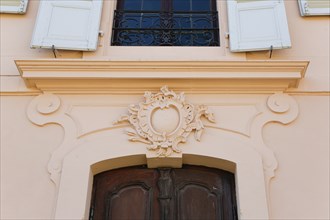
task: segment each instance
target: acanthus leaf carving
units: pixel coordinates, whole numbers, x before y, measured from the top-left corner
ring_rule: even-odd
[[[147,144],[147,149],[157,151],[157,155],[160,157],[165,157],[170,156],[173,152],[180,153],[181,149],[178,145],[181,143],[185,143],[191,132],[194,132],[194,136],[197,141],[200,141],[204,130],[205,129],[201,118],[204,117],[213,124],[215,120],[214,114],[209,111],[207,106],[202,105],[196,107],[190,103],[186,103],[184,93],[177,94],[173,91],[169,90],[167,86],[163,86],[158,93],[145,92],[144,97],[145,100],[137,105],[130,105],[128,109],[129,114],[121,116],[114,124],[116,124],[127,121],[134,127],[126,130],[129,140],[135,142],[141,142]]]

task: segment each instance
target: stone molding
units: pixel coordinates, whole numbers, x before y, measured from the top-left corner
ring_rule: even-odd
[[[100,93],[104,94],[109,93],[135,94],[143,92],[146,90],[157,90],[165,84],[176,90],[183,90],[190,93],[247,93],[282,92],[292,88],[297,88],[306,71],[309,61],[121,61],[52,59],[54,60],[16,60],[15,62],[18,69],[28,88],[36,88],[44,92],[61,93],[77,93],[81,94],[94,93]]]

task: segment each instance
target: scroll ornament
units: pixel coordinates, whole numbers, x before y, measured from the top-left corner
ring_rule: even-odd
[[[121,116],[121,118],[113,123],[116,124],[128,121],[133,127],[126,130],[130,141],[137,142],[141,142],[147,144],[147,149],[155,151],[158,157],[169,157],[173,152],[180,153],[181,149],[177,144],[186,142],[186,140],[190,133],[194,131],[195,140],[200,141],[204,128],[201,118],[204,116],[210,122],[215,123],[214,114],[208,111],[208,107],[203,105],[199,106],[195,106],[189,103],[186,103],[184,93],[177,94],[171,90],[169,90],[167,86],[163,86],[158,93],[145,92],[144,97],[144,102],[141,102],[137,105],[131,105],[128,110],[129,114]]]

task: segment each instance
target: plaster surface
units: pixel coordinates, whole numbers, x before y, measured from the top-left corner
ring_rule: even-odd
[[[267,101],[274,92],[271,87],[272,83],[262,85],[270,89],[267,93],[254,90],[242,91],[236,94],[211,92],[206,93],[196,92],[191,84],[171,79],[173,84],[188,94],[190,102],[194,104],[207,104],[216,114],[216,125],[207,124],[201,142],[196,142],[191,138],[182,146],[183,154],[178,163],[201,165],[226,169],[236,173],[236,179],[240,188],[242,216],[253,216],[255,198],[249,194],[243,194],[249,191],[250,184],[266,189],[264,194],[259,190],[260,199],[255,201],[263,203],[258,216],[267,216],[271,219],[295,220],[300,219],[330,219],[329,208],[329,157],[330,71],[329,58],[330,54],[329,35],[330,31],[329,16],[307,17],[300,17],[297,0],[285,1],[287,15],[292,45],[291,49],[273,51],[271,59],[268,51],[240,53],[232,53],[228,50],[226,1],[217,0],[220,17],[221,48],[183,48],[177,47],[155,48],[109,47],[111,34],[112,14],[116,1],[104,1],[103,11],[100,29],[104,32],[104,36],[99,38],[99,46],[96,52],[57,51],[58,58],[65,60],[71,59],[86,61],[95,60],[118,61],[232,61],[275,60],[294,61],[301,60],[310,61],[305,77],[301,79],[298,88],[288,88],[283,95],[290,95],[297,104],[285,111],[287,102],[272,102],[271,107],[267,107]],[[86,90],[74,93],[67,90],[61,93],[55,93],[59,100],[48,102],[49,98],[38,100],[37,96],[46,93],[42,88],[28,88],[21,77],[13,60],[40,59],[54,59],[53,51],[29,48],[39,3],[39,0],[29,1],[27,13],[23,15],[0,14],[0,47],[1,173],[1,219],[52,219],[56,215],[63,218],[75,213],[81,218],[88,215],[89,199],[92,175],[110,169],[137,164],[147,164],[148,160],[145,156],[147,152],[144,144],[128,142],[124,132],[125,126],[113,128],[112,121],[127,110],[127,105],[140,102],[146,84],[153,89],[157,88],[164,82],[151,83],[147,81],[135,83],[141,90],[130,93],[130,86],[123,88],[118,87],[107,94],[93,94]],[[67,203],[60,200],[70,195],[72,184],[81,179],[84,180],[77,195],[82,196],[82,200],[74,207],[77,212],[64,211]],[[61,175],[65,176],[68,188],[60,188]],[[253,87],[252,80],[242,85]],[[254,167],[258,167],[256,174],[250,170]],[[46,85],[54,89],[54,82]],[[95,150],[94,154],[88,154],[89,150]],[[78,171],[70,178],[76,167]],[[250,174],[257,178],[251,181]],[[84,166],[74,167],[81,162]],[[62,170],[62,166],[70,168]]]

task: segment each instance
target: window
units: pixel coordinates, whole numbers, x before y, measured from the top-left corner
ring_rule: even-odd
[[[228,21],[230,52],[239,52],[290,48],[291,44],[285,9],[284,0],[227,0],[226,4],[221,0],[116,0],[112,1],[94,0],[47,0],[40,3],[33,36],[31,43],[31,48],[52,48],[70,50],[95,51],[98,45],[102,7],[112,4],[111,8],[105,8],[109,14],[102,16],[103,21],[101,26],[108,36],[106,43],[113,54],[127,58],[127,53],[139,50],[140,46],[187,46],[189,47],[180,47],[180,52],[191,49],[189,46],[200,46],[199,52],[207,50],[208,55],[213,50],[218,50],[220,45],[220,35],[225,35],[219,31],[219,22]],[[153,47],[155,54],[159,57],[159,48]],[[227,17],[222,15],[227,4]],[[175,59],[172,53],[165,59]],[[162,47],[161,50],[168,51],[168,47]],[[222,12],[218,19],[218,9]],[[219,53],[214,51],[214,56],[219,56]],[[134,48],[118,46],[133,46]],[[114,25],[110,28],[109,22]],[[107,20],[113,17],[113,21]]]
[[[215,0],[119,0],[117,4],[117,10],[115,11],[111,44],[118,46],[219,46],[219,26]]]

